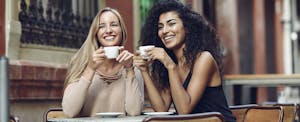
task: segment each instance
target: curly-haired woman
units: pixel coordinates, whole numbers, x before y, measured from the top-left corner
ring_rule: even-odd
[[[149,99],[152,106],[155,111],[168,111],[172,101],[178,114],[185,114],[209,112],[221,112],[227,121],[236,121],[229,108],[222,88],[222,75],[221,56],[218,39],[215,31],[203,17],[178,1],[174,0],[162,0],[155,4],[150,10],[144,26],[143,25],[141,36],[140,45],[152,45],[156,46],[145,51],[149,57],[147,60],[143,59],[138,52],[134,58],[134,65],[140,69],[144,80],[145,88],[148,94]],[[151,64],[151,68],[147,67]]]
[[[70,117],[87,116],[92,116],[99,112],[121,112],[128,115],[139,115],[143,108],[144,97],[143,86],[143,82],[139,72],[140,71],[133,68],[132,61],[133,54],[122,48],[125,44],[127,31],[126,31],[125,24],[120,14],[115,9],[109,8],[103,8],[96,16],[93,20],[89,33],[83,45],[82,46],[73,57],[70,62],[66,79],[62,105],[64,113]],[[120,46],[120,54],[114,59],[106,58],[104,48],[109,46]]]

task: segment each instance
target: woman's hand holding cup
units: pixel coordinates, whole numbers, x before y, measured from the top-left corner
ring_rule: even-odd
[[[117,61],[122,64],[123,64],[126,69],[132,68],[133,64],[133,59],[132,59],[134,55],[127,50],[126,51],[122,45],[120,48],[119,46],[119,49],[121,53],[117,56],[116,61]]]
[[[104,49],[102,48],[104,47],[101,47],[98,49],[93,53],[91,58],[93,59],[88,63],[88,67],[92,69],[92,70],[96,70],[99,66],[99,65],[103,63],[104,59],[106,58]]]
[[[175,64],[171,58],[163,48],[159,47],[153,47],[149,48],[145,50],[145,54],[147,54],[147,59],[148,61],[152,61],[157,60],[164,64],[165,67],[168,68],[172,68],[176,65]]]
[[[140,51],[137,51],[134,56],[133,59],[133,65],[135,66],[143,72],[144,71],[148,71],[148,64],[149,64],[147,60],[143,59],[141,55],[140,56]]]
[[[140,46],[139,48],[140,56],[144,59],[148,59],[149,57],[147,53],[148,50],[155,47],[154,45],[147,45],[145,46]]]
[[[142,72],[144,71],[148,71],[148,67],[150,63],[151,65],[152,61],[150,57],[149,59],[148,53],[147,55],[149,49],[156,47],[153,45],[149,45],[147,46],[141,46],[139,47],[139,51],[136,52],[134,57],[133,60],[134,60],[133,63],[135,66],[139,68]]]

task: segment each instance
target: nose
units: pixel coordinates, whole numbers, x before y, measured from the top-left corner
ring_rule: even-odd
[[[164,28],[163,26],[163,32],[164,34],[168,32],[169,32],[169,27],[165,26]]]
[[[106,34],[107,33],[111,33],[112,31],[111,27],[109,26],[108,25],[105,29]]]

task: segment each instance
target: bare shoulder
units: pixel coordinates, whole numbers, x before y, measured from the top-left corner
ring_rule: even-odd
[[[210,63],[208,62],[213,63],[214,63],[214,59],[211,53],[207,51],[205,51],[198,53],[196,60],[196,63],[200,61],[201,62],[205,62]]]
[[[210,52],[206,51],[202,51],[204,52],[199,53],[195,62],[193,71],[197,73],[198,74],[202,74],[200,75],[202,79],[202,80],[207,81],[209,87],[210,86],[217,86],[222,83],[221,82],[219,75],[218,66],[213,56]]]
[[[203,51],[203,52],[198,53],[197,57],[194,63],[195,63],[193,67],[194,70],[199,70],[212,71],[212,72],[216,70],[218,66],[217,65],[216,60],[215,62],[214,58],[211,53],[207,51]]]

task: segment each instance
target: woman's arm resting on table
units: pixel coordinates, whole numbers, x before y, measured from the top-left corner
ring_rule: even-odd
[[[132,116],[136,115],[140,115],[142,111],[144,103],[144,95],[143,80],[139,71],[133,68],[133,69],[126,70],[126,76],[127,74],[126,81],[126,90],[125,105],[125,109],[128,115]]]
[[[164,112],[169,110],[171,103],[171,98],[170,91],[168,89],[160,91],[157,89],[152,80],[148,72],[142,72],[142,77],[143,75],[145,87],[152,107],[155,111]]]
[[[68,85],[65,90],[63,95],[62,104],[63,111],[66,115],[70,117],[74,117],[78,115],[81,110],[83,105],[85,101],[86,94],[91,83],[92,79],[94,75],[94,72],[89,70],[85,70],[82,77],[79,80],[79,81],[68,84]],[[87,78],[89,79],[86,79]]]

